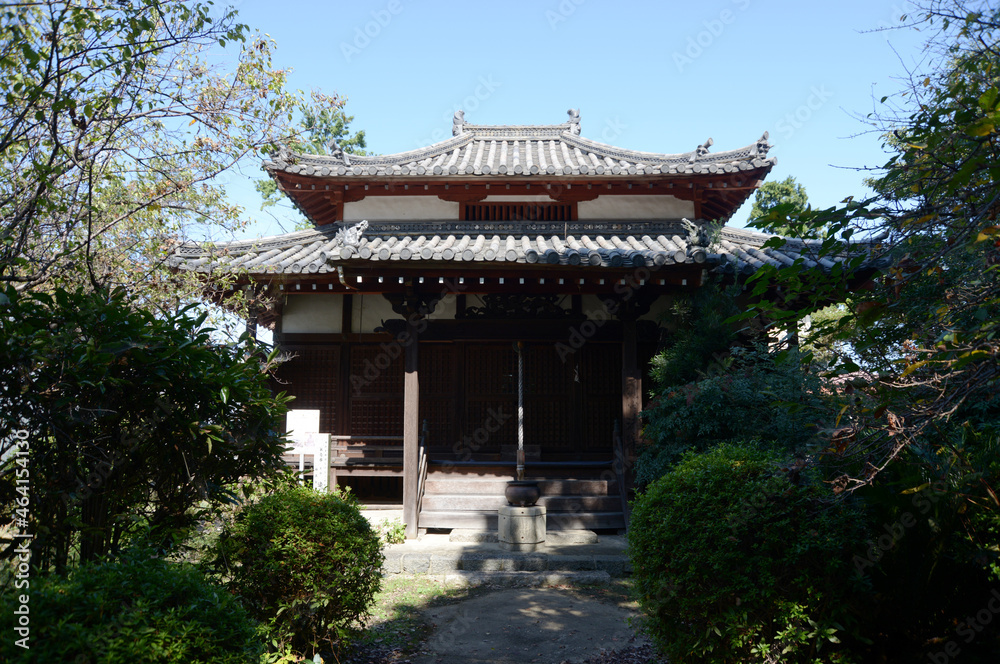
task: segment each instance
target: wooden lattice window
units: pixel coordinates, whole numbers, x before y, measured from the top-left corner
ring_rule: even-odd
[[[291,355],[291,359],[279,366],[277,373],[278,380],[276,388],[296,397],[290,406],[295,409],[316,409],[320,411],[320,433],[336,433],[338,404],[341,394],[340,369],[340,349],[335,347],[320,348],[300,347],[296,346],[283,349]]]
[[[497,203],[483,203],[465,204],[463,212],[465,221],[572,221],[574,217],[574,205],[569,203],[525,202]]]

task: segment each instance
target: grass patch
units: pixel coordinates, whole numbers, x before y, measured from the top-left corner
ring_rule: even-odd
[[[428,575],[390,575],[383,578],[382,589],[376,596],[374,605],[364,631],[358,638],[357,644],[362,647],[377,647],[409,653],[415,651],[420,642],[429,636],[432,627],[424,618],[424,613],[427,609],[471,598],[490,591],[491,589],[463,587],[446,584],[441,580]]]

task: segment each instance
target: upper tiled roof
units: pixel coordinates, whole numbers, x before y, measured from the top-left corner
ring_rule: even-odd
[[[800,258],[804,267],[826,269],[834,267],[834,260],[816,257],[819,242],[789,239],[781,249],[762,247],[773,236],[724,226],[707,247],[704,231],[699,237],[696,226],[688,222],[643,223],[638,233],[630,221],[602,223],[605,230],[580,234],[526,233],[465,232],[443,221],[439,232],[405,233],[372,227],[356,245],[344,241],[334,228],[327,227],[249,241],[236,242],[210,247],[188,243],[177,246],[168,264],[179,269],[206,272],[217,270],[244,270],[256,275],[299,274],[326,274],[348,265],[372,265],[382,262],[396,266],[410,265],[424,267],[432,263],[439,267],[492,263],[570,265],[582,268],[660,266],[675,264],[699,264],[722,271],[748,274],[765,265],[791,265]]]
[[[282,148],[263,167],[273,174],[281,172],[316,177],[427,176],[519,176],[542,175],[626,176],[668,174],[722,174],[772,167],[776,160],[767,156],[769,146],[767,132],[757,141],[743,148],[711,154],[712,138],[688,152],[673,154],[650,153],[619,148],[580,137],[579,113],[570,110],[570,121],[562,124],[521,126],[466,124],[460,110],[456,115],[452,138],[417,150],[380,156],[358,156],[345,153],[333,143],[330,156],[298,154]]]

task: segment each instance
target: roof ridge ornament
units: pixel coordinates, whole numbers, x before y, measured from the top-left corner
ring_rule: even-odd
[[[707,229],[702,225],[691,221],[686,218],[681,218],[681,224],[687,234],[687,241],[692,247],[701,248],[707,248],[711,242]]]
[[[708,154],[710,148],[714,143],[714,141],[710,136],[706,142],[698,146],[689,158],[689,163],[694,163],[698,159]]]
[[[458,136],[464,133],[465,129],[464,126],[466,123],[464,116],[464,110],[458,109],[455,113],[453,119],[453,128],[452,130],[453,136]]]
[[[349,227],[342,227],[335,235],[334,240],[339,243],[342,247],[352,247],[356,248],[361,245],[362,235],[367,228],[369,224],[368,220],[363,220]]]
[[[579,109],[570,109],[567,111],[569,118],[569,130],[572,135],[579,136],[581,133],[581,121]]]
[[[278,143],[274,149],[270,150],[269,154],[272,160],[273,161],[281,165],[289,165],[295,163],[295,157],[287,145],[283,143]]]
[[[351,165],[348,155],[341,147],[335,138],[330,141],[329,146],[330,156],[343,162],[346,167]]]
[[[765,131],[761,137],[756,143],[756,156],[760,158],[765,158],[769,150],[773,145],[769,143],[769,132]]]

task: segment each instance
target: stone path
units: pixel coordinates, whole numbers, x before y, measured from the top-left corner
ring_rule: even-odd
[[[455,604],[428,610],[428,618],[436,627],[419,655],[410,659],[413,664],[464,664],[493,663],[502,664],[578,662],[595,656],[602,650],[618,650],[645,643],[628,624],[628,618],[634,614],[627,609],[577,594],[571,590],[551,588],[525,588],[500,590]]]

